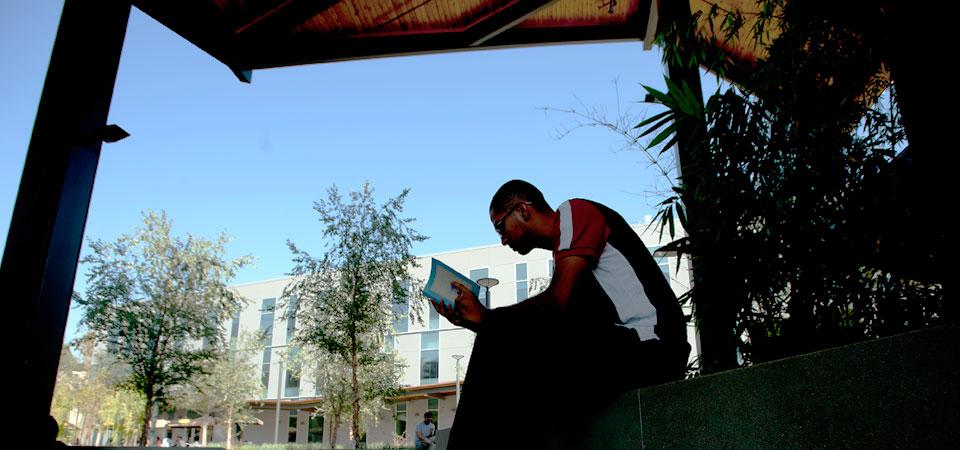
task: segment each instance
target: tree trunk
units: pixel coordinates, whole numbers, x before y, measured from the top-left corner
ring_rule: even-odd
[[[703,252],[705,246],[713,246],[711,236],[699,232],[697,223],[710,207],[698,201],[698,196],[709,196],[700,189],[703,184],[700,177],[713,176],[704,172],[700,162],[705,155],[706,135],[705,119],[685,123],[678,123],[676,133],[678,153],[679,174],[687,193],[682,195],[686,211],[688,236],[695,242],[701,253],[691,260],[691,269],[694,275],[694,306],[701,346],[701,367],[704,373],[712,373],[737,367],[736,352],[737,347],[734,329],[736,322],[736,310],[731,307],[731,296],[735,295],[728,290],[731,283],[725,283],[720,272],[725,262],[719,253]],[[665,31],[675,27],[677,34],[685,39],[689,34],[691,11],[689,2],[662,2],[658,31]],[[702,90],[698,66],[670,60],[666,62],[670,79],[678,85],[685,83],[691,89],[697,102],[703,107]],[[695,47],[689,42],[676,49],[681,61],[690,61]]]
[[[227,413],[226,420],[227,433],[226,434],[226,449],[231,450],[233,441],[233,431],[234,427],[233,422],[233,408],[229,408]]]
[[[358,364],[356,347],[355,345],[351,355],[352,377],[351,383],[352,399],[352,431],[354,443],[354,448],[360,448],[360,399],[359,386],[357,374],[357,368]]]
[[[337,437],[340,424],[340,414],[336,412],[333,416],[333,421],[331,435],[331,448],[336,448]]]
[[[144,415],[144,420],[142,426],[142,431],[139,442],[139,447],[146,447],[150,429],[150,425],[152,416],[152,411],[154,400],[152,396],[147,396],[145,404]]]
[[[699,263],[699,271],[694,273],[695,277],[694,287],[695,293],[694,300],[698,329],[701,345],[701,367],[703,375],[738,368],[737,355],[737,338],[735,331],[737,312],[735,301],[740,292],[728,276],[728,267],[716,251],[708,251],[707,254],[694,258],[694,264]]]

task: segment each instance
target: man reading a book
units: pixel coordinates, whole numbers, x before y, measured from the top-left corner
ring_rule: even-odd
[[[684,374],[690,347],[686,340],[685,320],[679,304],[661,270],[637,234],[619,214],[601,204],[583,199],[571,199],[552,209],[535,186],[519,179],[506,182],[493,196],[488,215],[503,244],[523,255],[538,247],[554,252],[555,272],[546,290],[518,304],[492,309],[484,307],[470,290],[458,283],[452,284],[458,291],[455,306],[433,303],[438,312],[455,324],[477,332],[448,448],[453,450],[476,448],[561,448],[570,445],[570,433],[576,433],[578,420],[603,408],[628,389],[680,379]],[[506,408],[513,413],[516,426],[490,433]]]

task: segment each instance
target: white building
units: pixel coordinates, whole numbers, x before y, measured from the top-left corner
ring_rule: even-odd
[[[455,384],[457,363],[453,355],[464,355],[460,362],[462,380],[470,359],[474,333],[464,328],[456,327],[425,304],[424,311],[429,311],[422,324],[408,318],[395,323],[395,333],[387,341],[407,364],[401,382],[407,393],[395,399],[392,411],[383,411],[378,425],[368,424],[366,440],[369,447],[395,444],[396,434],[405,434],[404,445],[412,446],[415,427],[427,410],[432,411],[439,429],[450,428],[455,414]],[[499,280],[499,284],[480,296],[491,308],[517,303],[545,287],[554,271],[551,252],[537,249],[526,255],[520,255],[499,244],[419,256],[419,267],[412,276],[423,281],[429,276],[430,258],[436,258],[473,279],[489,277]],[[255,443],[273,443],[276,423],[275,407],[281,382],[279,355],[291,338],[293,330],[280,311],[273,312],[290,277],[233,286],[238,293],[251,301],[248,305],[227,327],[234,336],[243,331],[269,330],[268,343],[261,357],[261,375],[266,387],[260,399],[252,399],[263,425],[250,424],[244,428],[243,440]],[[320,416],[312,417],[317,394],[309,379],[297,380],[284,367],[279,434],[279,442],[316,443],[330,445],[331,421]],[[687,291],[690,282],[688,261],[682,259],[678,270],[676,257],[657,253],[656,257],[677,295]],[[645,223],[632,226],[652,252],[667,241],[659,240],[659,232]],[[351,439],[349,417],[345,417],[337,434],[338,445],[349,446]],[[693,349],[691,360],[699,354],[694,328],[690,324],[687,335]],[[214,441],[225,440],[223,430],[216,430]]]

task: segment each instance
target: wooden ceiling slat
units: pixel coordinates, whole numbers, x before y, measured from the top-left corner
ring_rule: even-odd
[[[468,35],[465,41],[471,46],[478,46],[519,23],[555,0],[516,0],[509,5],[491,13],[465,30]]]
[[[310,18],[320,15],[326,10],[337,4],[340,0],[287,0],[260,14],[236,28],[236,33],[285,33],[289,32]]]

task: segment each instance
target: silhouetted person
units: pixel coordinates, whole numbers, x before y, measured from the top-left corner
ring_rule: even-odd
[[[66,444],[57,440],[59,432],[59,426],[54,416],[48,415],[45,421],[43,429],[44,431],[44,435],[40,437],[46,448],[53,448],[66,447]]]
[[[477,332],[460,402],[451,433],[448,449],[562,447],[570,444],[561,436],[629,389],[683,378],[690,349],[682,310],[666,278],[638,235],[618,213],[597,202],[580,199],[567,200],[554,211],[537,188],[524,181],[514,180],[503,185],[492,198],[488,215],[503,244],[524,255],[537,248],[553,251],[555,271],[547,290],[518,304],[492,309],[483,306],[469,289],[457,282],[452,285],[459,291],[454,308],[435,302],[434,307],[453,323]],[[523,414],[524,427],[501,426],[505,400],[510,402],[509,410]]]

